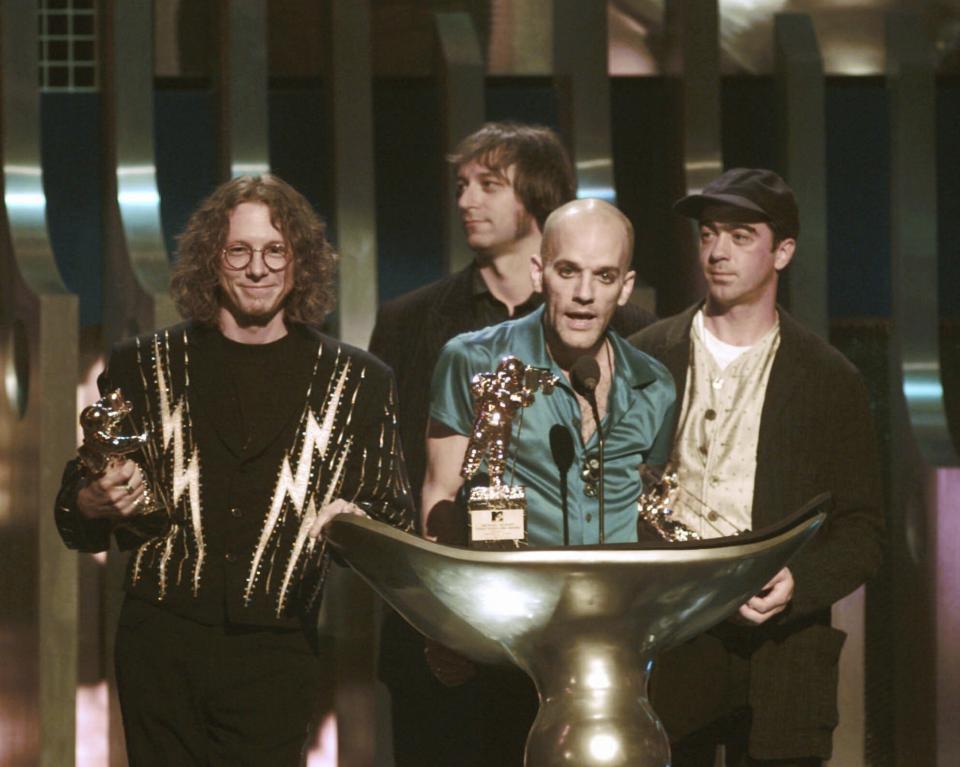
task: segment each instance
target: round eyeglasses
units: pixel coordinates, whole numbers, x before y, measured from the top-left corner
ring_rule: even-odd
[[[289,261],[289,251],[285,244],[280,242],[272,242],[260,248],[255,248],[245,243],[236,243],[226,246],[222,251],[225,266],[229,269],[239,271],[247,268],[251,262],[255,253],[259,252],[267,269],[271,271],[282,271],[287,265]]]

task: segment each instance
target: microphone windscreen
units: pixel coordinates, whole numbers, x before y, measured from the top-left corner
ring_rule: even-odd
[[[574,446],[573,439],[568,428],[561,424],[555,424],[550,428],[549,435],[549,440],[551,452],[554,461],[562,476],[568,472],[574,460]]]
[[[587,396],[593,393],[597,386],[600,379],[600,371],[599,366],[595,358],[591,356],[582,356],[575,361],[571,368],[571,382],[575,391],[582,396]]]

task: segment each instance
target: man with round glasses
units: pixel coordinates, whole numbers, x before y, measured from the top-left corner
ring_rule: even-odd
[[[273,271],[281,271],[287,266],[288,260],[286,247],[283,242],[272,242],[261,248],[254,248],[245,243],[234,243],[227,246],[222,251],[226,268],[239,271],[247,268],[256,253],[260,253],[267,268]]]
[[[335,255],[325,237],[325,226],[304,198],[280,179],[266,175],[238,178],[222,185],[196,209],[179,241],[171,293],[188,322],[118,345],[99,384],[104,395],[119,387],[132,406],[132,432],[148,434],[142,448],[129,459],[113,458],[104,473],[86,472],[77,460],[68,464],[56,506],[57,524],[67,545],[82,551],[106,551],[112,535],[131,553],[116,644],[117,683],[131,765],[300,764],[309,729],[316,718],[322,668],[316,654],[315,627],[328,559],[321,529],[336,512],[363,513],[405,529],[412,529],[412,507],[396,424],[393,376],[377,359],[315,331],[333,304]],[[159,515],[168,517],[161,532],[144,530],[142,520]],[[160,511],[143,515],[148,498]]]

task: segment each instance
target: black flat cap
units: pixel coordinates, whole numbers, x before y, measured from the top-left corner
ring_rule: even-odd
[[[764,169],[733,168],[727,171],[706,185],[701,193],[686,196],[674,204],[674,210],[683,215],[700,221],[704,207],[715,205],[747,211],[754,215],[758,214],[772,226],[780,237],[796,239],[799,234],[799,213],[794,193],[781,177],[772,171]]]

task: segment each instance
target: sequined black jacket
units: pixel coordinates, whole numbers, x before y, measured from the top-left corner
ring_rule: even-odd
[[[324,543],[306,535],[319,509],[337,497],[360,503],[372,517],[405,529],[412,529],[413,511],[396,422],[395,390],[389,370],[374,357],[303,326],[291,326],[291,348],[270,387],[279,416],[255,444],[236,445],[227,426],[237,416],[228,376],[215,352],[218,331],[189,323],[126,342],[115,350],[99,383],[102,393],[120,387],[133,406],[135,428],[151,433],[146,449],[135,455],[156,495],[164,499],[174,521],[167,535],[144,541],[102,520],[87,520],[74,509],[81,473],[76,460],[67,465],[55,512],[59,530],[67,546],[84,551],[106,551],[113,533],[122,549],[132,547],[126,582],[127,592],[204,623],[224,622],[291,627],[309,619],[317,611],[329,558]]]

